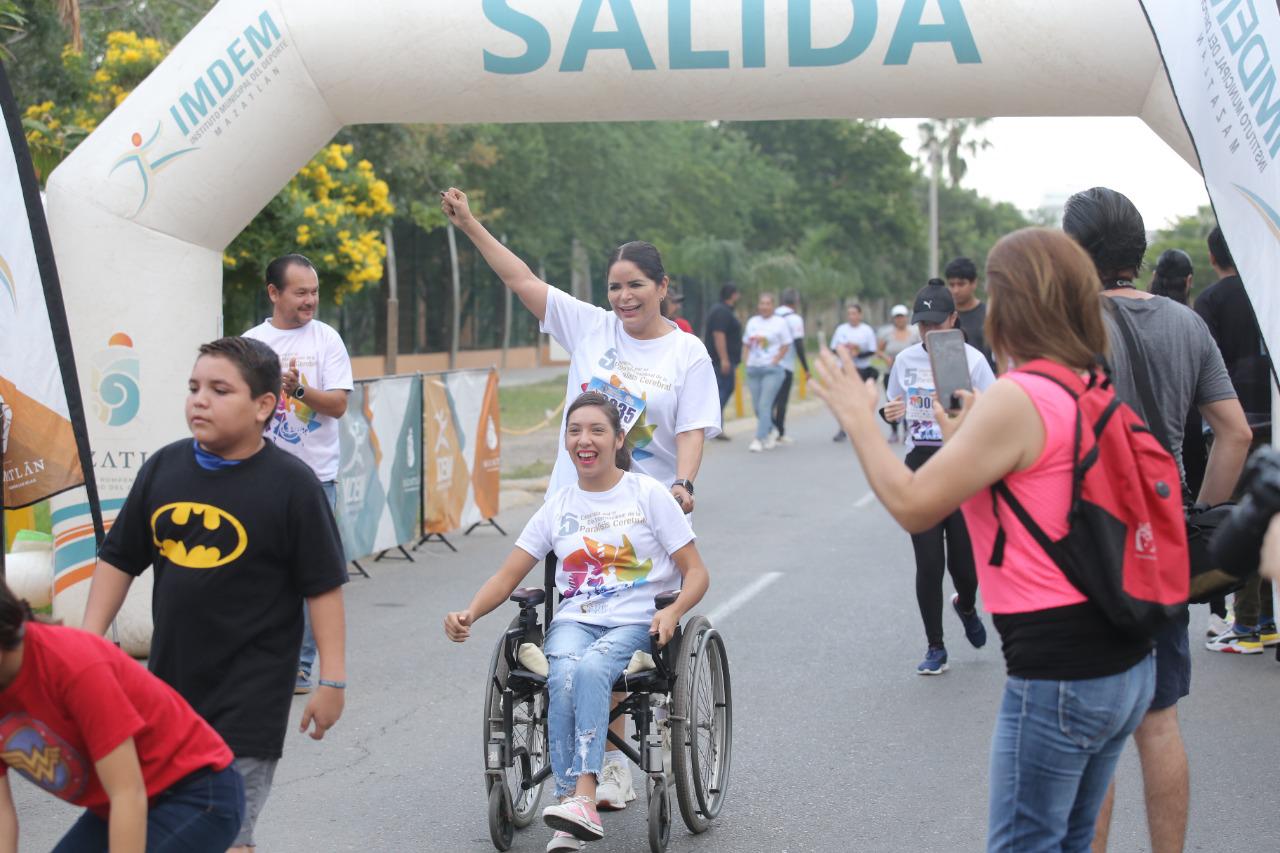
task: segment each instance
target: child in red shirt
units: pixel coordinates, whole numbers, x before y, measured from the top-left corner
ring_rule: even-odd
[[[232,752],[210,726],[170,687],[105,639],[83,631],[27,621],[26,607],[0,582],[0,849],[17,850],[18,824],[7,772],[10,767],[44,790],[87,810],[55,848],[55,853],[91,850],[137,853],[176,850],[221,853],[230,846],[240,825],[244,798],[242,782],[232,763]]]

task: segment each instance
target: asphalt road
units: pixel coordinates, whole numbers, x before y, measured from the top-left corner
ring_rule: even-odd
[[[766,454],[747,454],[745,437],[711,445],[698,482],[696,529],[713,581],[700,612],[713,612],[769,572],[782,576],[719,620],[732,670],[735,726],[731,788],[721,817],[705,835],[691,836],[675,815],[671,851],[979,851],[985,845],[987,749],[1005,672],[996,639],[979,651],[968,646],[954,613],[946,612],[951,671],[934,679],[914,675],[926,645],[915,602],[910,540],[872,499],[848,444],[833,445],[830,417],[811,413],[792,424],[797,444]],[[416,563],[371,563],[371,579],[355,578],[347,589],[350,689],[344,718],[322,743],[292,732],[257,834],[261,851],[484,851],[493,849],[487,835],[480,731],[484,681],[490,650],[514,605],[479,622],[472,642],[457,647],[445,640],[440,625],[444,611],[465,606],[475,588],[499,563],[534,507],[521,507],[500,517],[510,537],[486,529],[456,541],[460,554],[432,544],[417,552]],[[1280,851],[1280,801],[1274,785],[1280,761],[1280,664],[1269,654],[1247,658],[1210,654],[1199,645],[1207,613],[1193,608],[1194,693],[1180,706],[1194,777],[1188,851]],[[25,850],[48,850],[78,813],[18,780],[14,783]],[[1120,768],[1112,851],[1148,851],[1138,763],[1130,746]],[[647,850],[646,807],[639,801],[625,812],[605,816],[607,838],[588,847],[594,853]],[[517,835],[515,851],[542,851],[550,832],[537,823]]]

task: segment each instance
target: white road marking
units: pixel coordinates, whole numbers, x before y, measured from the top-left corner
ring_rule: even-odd
[[[769,572],[759,577],[728,600],[709,612],[707,616],[713,626],[718,624],[784,575],[780,572]]]
[[[863,509],[877,501],[874,491],[870,491],[853,504],[858,509]]]

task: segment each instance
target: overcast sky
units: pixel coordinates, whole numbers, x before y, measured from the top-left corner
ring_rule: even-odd
[[[1149,230],[1160,229],[1176,216],[1192,214],[1209,200],[1201,177],[1138,118],[996,118],[980,130],[993,146],[968,159],[970,166],[963,185],[993,199],[1010,202],[1024,211],[1040,207],[1046,197],[1061,196],[1096,185],[1110,186],[1131,198],[1142,214]],[[919,151],[918,119],[890,119],[883,122],[904,137],[904,148],[915,157]]]

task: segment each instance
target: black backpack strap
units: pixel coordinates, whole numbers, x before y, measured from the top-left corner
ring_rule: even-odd
[[[1056,562],[1057,545],[1039,525],[1025,508],[1017,499],[1004,481],[999,481],[991,487],[994,503],[997,496],[1005,502],[1025,529],[1029,532],[1038,545]],[[1000,541],[1001,550],[1003,550],[1003,530],[997,537]]]

